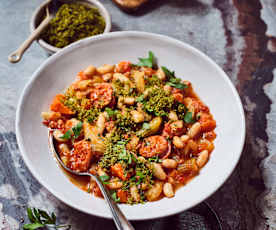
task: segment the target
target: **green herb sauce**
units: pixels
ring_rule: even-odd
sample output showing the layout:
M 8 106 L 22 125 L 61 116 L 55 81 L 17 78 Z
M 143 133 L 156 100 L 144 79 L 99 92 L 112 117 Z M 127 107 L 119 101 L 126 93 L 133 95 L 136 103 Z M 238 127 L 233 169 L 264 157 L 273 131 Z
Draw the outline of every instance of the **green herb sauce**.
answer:
M 74 42 L 87 37 L 100 34 L 104 32 L 105 26 L 105 21 L 96 8 L 87 6 L 83 4 L 79 3 L 72 3 L 68 4 L 63 4 L 59 9 L 55 17 L 51 21 L 49 25 L 47 30 L 43 33 L 42 38 L 48 43 L 58 48 L 62 48 Z

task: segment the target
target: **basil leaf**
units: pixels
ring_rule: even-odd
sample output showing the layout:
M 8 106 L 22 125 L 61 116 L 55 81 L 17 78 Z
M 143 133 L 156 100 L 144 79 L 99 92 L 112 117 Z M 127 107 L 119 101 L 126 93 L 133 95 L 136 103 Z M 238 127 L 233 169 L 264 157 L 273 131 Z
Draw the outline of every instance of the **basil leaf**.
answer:
M 139 64 L 138 62 L 137 66 L 143 66 L 151 68 L 154 66 L 155 62 L 155 58 L 153 52 L 149 51 L 149 57 L 147 58 L 139 58 Z
M 64 135 L 59 138 L 66 140 L 72 139 L 71 138 L 73 134 L 74 133 L 70 130 L 68 130 Z
M 28 230 L 33 230 L 46 226 L 44 224 L 38 223 L 33 223 L 29 224 L 24 224 L 23 229 Z
M 187 112 L 184 117 L 184 121 L 187 123 L 193 123 L 194 121 L 193 117 L 192 112 Z
M 83 124 L 81 123 L 83 122 L 79 122 L 76 126 L 72 128 L 74 135 L 75 138 L 78 138 L 80 136 Z

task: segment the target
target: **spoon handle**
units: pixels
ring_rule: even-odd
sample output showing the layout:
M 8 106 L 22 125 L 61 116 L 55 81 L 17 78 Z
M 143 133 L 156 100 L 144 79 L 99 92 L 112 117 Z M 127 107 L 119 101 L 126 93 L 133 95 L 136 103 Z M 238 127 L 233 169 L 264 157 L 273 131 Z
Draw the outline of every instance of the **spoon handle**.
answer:
M 48 25 L 52 18 L 52 16 L 48 15 L 33 32 L 29 37 L 28 39 L 24 41 L 18 49 L 9 55 L 8 60 L 12 63 L 16 63 L 20 61 L 22 57 L 22 56 L 26 50 L 32 43 L 34 40 L 38 38 L 38 37 L 45 28 Z
M 101 182 L 99 178 L 96 178 L 96 181 L 102 193 L 110 208 L 113 218 L 113 219 L 118 230 L 135 230 L 133 226 L 131 224 L 127 219 L 118 206 L 114 201 L 110 194 Z M 93 178 L 95 179 L 94 176 Z

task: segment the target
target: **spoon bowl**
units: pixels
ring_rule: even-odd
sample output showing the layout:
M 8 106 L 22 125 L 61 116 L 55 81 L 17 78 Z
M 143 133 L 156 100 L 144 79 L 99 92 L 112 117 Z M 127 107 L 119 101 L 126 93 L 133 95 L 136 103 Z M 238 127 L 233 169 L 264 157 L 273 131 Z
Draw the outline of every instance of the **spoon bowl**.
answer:
M 113 217 L 113 219 L 118 230 L 134 230 L 133 226 L 131 224 L 127 219 L 111 196 L 109 192 L 105 187 L 100 178 L 98 175 L 94 175 L 88 172 L 77 172 L 69 168 L 64 164 L 55 148 L 54 142 L 53 131 L 54 130 L 49 130 L 49 147 L 51 152 L 53 152 L 61 167 L 68 172 L 75 175 L 80 176 L 89 176 L 95 180 L 99 187 L 101 192 L 103 195 L 106 202 L 107 202 Z

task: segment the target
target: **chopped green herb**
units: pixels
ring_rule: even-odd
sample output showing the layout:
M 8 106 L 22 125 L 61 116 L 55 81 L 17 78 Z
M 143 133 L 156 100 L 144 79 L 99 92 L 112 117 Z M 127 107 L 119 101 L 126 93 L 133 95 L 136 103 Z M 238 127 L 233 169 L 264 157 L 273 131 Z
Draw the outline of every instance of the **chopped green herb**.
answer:
M 149 51 L 149 57 L 147 58 L 139 58 L 139 64 L 138 62 L 137 66 L 143 66 L 151 68 L 153 68 L 155 64 L 155 59 L 154 55 L 152 51 Z
M 182 90 L 188 87 L 188 86 L 182 83 L 179 83 L 167 82 L 167 85 L 169 85 L 175 88 L 181 89 Z
M 107 175 L 103 175 L 98 177 L 100 178 L 100 179 L 103 183 L 104 184 L 109 184 L 108 180 L 111 178 Z
M 184 121 L 187 123 L 193 123 L 194 121 L 192 112 L 187 112 L 184 117 Z
M 175 78 L 175 72 L 173 71 L 171 71 L 164 66 L 161 67 L 167 77 L 171 78 Z
M 160 160 L 158 156 L 157 156 L 155 157 L 148 158 L 148 161 L 152 162 L 161 163 L 162 162 L 161 158 Z
M 110 109 L 112 108 L 106 107 L 105 110 L 107 113 L 109 117 L 113 118 L 116 114 L 117 111 L 115 110 Z
M 144 95 L 143 94 L 141 95 L 140 96 L 136 98 L 136 102 L 141 102 L 142 103 L 144 99 Z
M 175 73 L 174 71 L 170 71 L 170 70 L 163 66 L 161 67 L 164 72 L 168 78 L 167 86 L 168 85 L 169 85 L 175 88 L 182 89 L 180 90 L 187 88 L 188 86 L 183 83 L 181 83 L 181 79 L 175 77 Z
M 68 130 L 64 135 L 59 138 L 66 140 L 72 139 L 71 138 L 73 134 L 74 133 L 70 130 Z
M 111 191 L 111 196 L 116 203 L 120 202 L 120 198 L 117 197 L 116 191 Z
M 77 125 L 72 128 L 72 129 L 74 133 L 74 138 L 76 139 L 80 136 L 83 124 L 81 123 L 83 122 L 79 122 Z

